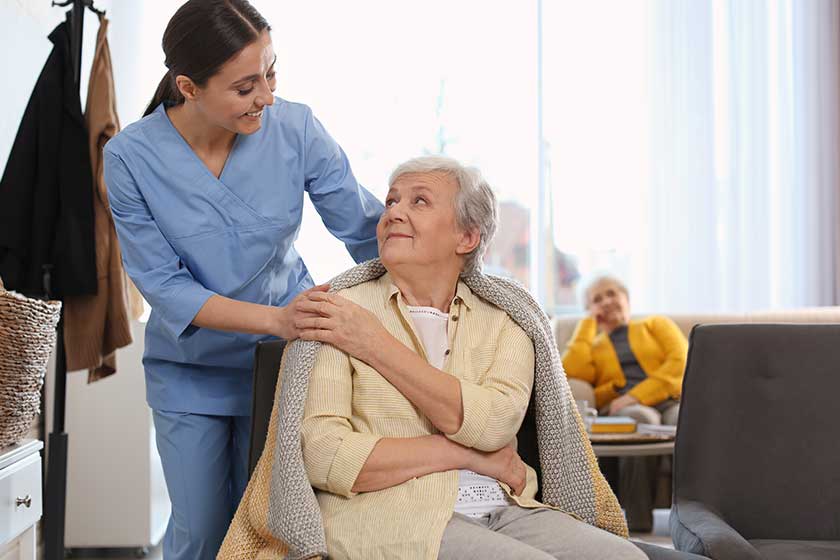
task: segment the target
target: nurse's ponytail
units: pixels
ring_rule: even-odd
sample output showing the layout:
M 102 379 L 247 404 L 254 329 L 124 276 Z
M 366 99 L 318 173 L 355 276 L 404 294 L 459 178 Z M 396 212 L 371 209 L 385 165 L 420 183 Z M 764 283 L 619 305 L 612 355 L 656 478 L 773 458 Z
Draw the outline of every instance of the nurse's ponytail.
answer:
M 257 40 L 261 32 L 270 28 L 267 22 L 247 0 L 189 0 L 179 8 L 170 20 L 164 33 L 162 44 L 167 70 L 143 116 L 151 114 L 161 103 L 174 104 L 184 103 L 184 98 L 174 81 L 178 75 L 188 76 L 198 87 L 204 87 L 208 79 L 218 72 L 224 63 L 232 58 L 248 45 Z
M 178 104 L 184 101 L 183 96 L 176 86 L 170 72 L 167 72 L 163 77 L 158 86 L 150 103 L 143 114 L 144 117 L 152 113 L 161 102 L 170 102 L 173 104 Z

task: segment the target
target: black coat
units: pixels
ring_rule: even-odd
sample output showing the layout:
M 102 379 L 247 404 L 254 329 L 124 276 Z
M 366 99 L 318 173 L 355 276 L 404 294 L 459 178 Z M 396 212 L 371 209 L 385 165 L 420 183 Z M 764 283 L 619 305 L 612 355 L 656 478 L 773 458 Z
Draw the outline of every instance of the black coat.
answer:
M 0 185 L 0 274 L 6 287 L 33 296 L 45 295 L 43 278 L 45 267 L 52 266 L 51 281 L 52 297 L 59 298 L 96 293 L 97 286 L 95 252 L 92 173 L 88 146 L 89 141 L 72 66 L 69 23 L 63 22 L 48 36 L 54 47 L 38 79 L 19 128 Z

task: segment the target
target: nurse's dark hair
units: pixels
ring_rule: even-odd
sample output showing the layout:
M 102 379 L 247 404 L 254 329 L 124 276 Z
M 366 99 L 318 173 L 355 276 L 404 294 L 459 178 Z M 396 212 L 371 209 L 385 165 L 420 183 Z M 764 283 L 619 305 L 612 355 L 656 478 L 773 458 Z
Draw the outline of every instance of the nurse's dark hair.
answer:
M 183 103 L 184 99 L 174 82 L 177 75 L 188 76 L 197 86 L 204 87 L 208 79 L 218 72 L 222 65 L 251 43 L 257 40 L 262 31 L 270 28 L 266 20 L 247 0 L 189 0 L 179 8 L 170 20 L 163 35 L 162 45 L 168 70 L 159 84 L 151 102 L 145 111 L 143 116 L 150 115 L 161 102 Z

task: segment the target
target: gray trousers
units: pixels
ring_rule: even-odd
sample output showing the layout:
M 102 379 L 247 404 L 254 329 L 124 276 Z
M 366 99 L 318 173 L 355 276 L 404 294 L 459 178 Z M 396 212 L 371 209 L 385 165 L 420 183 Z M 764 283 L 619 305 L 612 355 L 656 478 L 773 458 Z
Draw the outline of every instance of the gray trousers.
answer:
M 439 560 L 547 560 L 558 559 L 581 560 L 611 559 L 646 560 L 647 556 L 630 541 L 575 519 L 567 514 L 547 508 L 528 509 L 517 506 L 509 506 L 496 509 L 487 517 L 472 519 L 457 513 L 453 515 L 443 534 L 439 556 Z

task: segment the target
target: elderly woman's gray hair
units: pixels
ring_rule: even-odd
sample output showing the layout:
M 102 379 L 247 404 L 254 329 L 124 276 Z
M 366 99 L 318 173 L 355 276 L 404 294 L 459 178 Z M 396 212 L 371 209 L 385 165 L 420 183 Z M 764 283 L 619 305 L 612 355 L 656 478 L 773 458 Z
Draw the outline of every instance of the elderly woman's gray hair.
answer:
M 464 166 L 452 158 L 441 156 L 424 156 L 409 160 L 397 167 L 392 173 L 389 179 L 389 187 L 393 185 L 400 176 L 411 173 L 428 173 L 437 172 L 449 175 L 457 181 L 459 187 L 455 200 L 455 212 L 457 225 L 463 231 L 477 229 L 480 235 L 480 241 L 476 248 L 465 257 L 464 269 L 460 275 L 465 276 L 481 269 L 483 257 L 497 229 L 498 213 L 497 202 L 495 194 L 481 173 L 477 168 Z
M 599 274 L 589 281 L 584 283 L 584 287 L 581 293 L 584 308 L 588 308 L 590 301 L 590 294 L 593 288 L 602 283 L 608 282 L 614 285 L 629 298 L 629 292 L 624 282 L 615 276 L 610 274 Z

